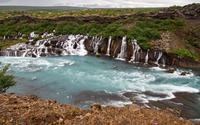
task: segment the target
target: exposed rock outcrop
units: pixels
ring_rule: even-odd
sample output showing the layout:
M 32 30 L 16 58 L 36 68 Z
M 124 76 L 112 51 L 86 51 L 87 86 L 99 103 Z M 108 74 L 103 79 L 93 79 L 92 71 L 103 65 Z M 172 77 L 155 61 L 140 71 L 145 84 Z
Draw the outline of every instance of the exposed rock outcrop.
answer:
M 118 125 L 133 124 L 183 124 L 192 125 L 193 123 L 180 117 L 176 109 L 171 109 L 161 110 L 142 108 L 136 105 L 132 105 L 124 107 L 114 107 L 108 106 L 100 109 L 99 111 L 100 104 L 96 104 L 92 106 L 92 109 L 82 109 L 75 107 L 69 105 L 56 103 L 56 101 L 50 100 L 40 100 L 33 96 L 21 96 L 19 97 L 12 94 L 4 95 L 0 93 L 0 124 L 35 124 L 39 125 L 50 124 L 57 124 L 78 125 L 89 124 L 93 125 L 112 124 Z M 15 100 L 14 103 L 10 103 L 9 99 L 10 100 Z

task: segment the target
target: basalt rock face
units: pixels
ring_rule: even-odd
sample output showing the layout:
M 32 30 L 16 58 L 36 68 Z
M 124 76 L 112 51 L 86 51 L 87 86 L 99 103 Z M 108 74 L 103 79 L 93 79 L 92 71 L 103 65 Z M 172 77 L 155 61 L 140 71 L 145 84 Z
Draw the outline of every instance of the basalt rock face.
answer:
M 193 19 L 200 19 L 200 4 L 189 4 L 191 5 L 187 5 L 182 8 L 176 9 L 168 8 L 153 12 L 152 12 L 148 14 L 143 16 L 145 16 L 155 18 L 163 19 L 172 18 L 170 19 L 178 18 Z
M 19 43 L 4 50 L 1 50 L 0 53 L 1 56 L 7 56 L 30 57 L 38 57 L 59 56 L 76 55 L 83 56 L 88 54 L 92 54 L 95 55 L 99 53 L 104 54 L 107 56 L 121 60 L 127 61 L 127 62 L 136 64 L 143 63 L 146 65 L 153 66 L 163 66 L 168 65 L 184 67 L 200 67 L 200 63 L 195 61 L 193 58 L 186 57 L 182 58 L 180 58 L 176 55 L 169 54 L 159 50 L 145 50 L 141 49 L 136 40 L 131 40 L 131 42 L 127 42 L 125 36 L 121 39 L 114 39 L 114 41 L 111 37 L 107 38 L 106 38 L 95 36 L 89 37 L 91 36 L 75 35 L 63 35 L 59 36 L 53 36 L 52 38 L 44 39 L 40 40 L 35 43 L 33 43 L 31 39 L 30 42 Z
M 169 18 L 173 19 L 176 18 L 195 19 L 200 19 L 200 4 L 189 4 L 191 5 L 187 5 L 182 8 L 176 9 L 169 8 L 163 9 L 157 11 L 153 11 L 148 13 L 139 13 L 127 15 L 123 15 L 115 17 L 111 17 L 95 16 L 77 16 L 79 17 L 73 16 L 67 16 L 59 17 L 52 19 L 51 18 L 45 19 L 36 18 L 25 15 L 13 17 L 5 18 L 7 19 L 0 20 L 0 24 L 7 21 L 14 20 L 18 21 L 18 22 L 22 20 L 26 20 L 28 23 L 37 22 L 44 20 L 52 21 L 56 22 L 63 21 L 78 21 L 91 22 L 106 23 L 111 23 L 117 21 L 115 20 L 120 20 L 127 19 L 132 17 L 136 18 L 141 17 L 148 17 L 160 19 L 165 19 Z
M 185 18 L 194 19 L 200 19 L 200 4 L 191 4 L 189 5 L 185 6 L 179 11 L 183 14 L 181 15 L 184 15 Z

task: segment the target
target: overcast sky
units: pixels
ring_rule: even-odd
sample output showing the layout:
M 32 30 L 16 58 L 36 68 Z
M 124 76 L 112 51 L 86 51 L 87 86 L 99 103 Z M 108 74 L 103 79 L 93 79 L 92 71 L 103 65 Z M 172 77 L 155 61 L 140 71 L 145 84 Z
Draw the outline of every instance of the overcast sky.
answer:
M 128 8 L 141 7 L 166 7 L 174 5 L 180 5 L 182 6 L 187 4 L 196 3 L 200 3 L 200 0 L 0 0 L 0 6 L 3 5 L 19 5 L 38 6 L 75 6 L 84 7 L 105 8 L 110 8 L 108 7 L 117 8 L 123 8 L 130 7 Z

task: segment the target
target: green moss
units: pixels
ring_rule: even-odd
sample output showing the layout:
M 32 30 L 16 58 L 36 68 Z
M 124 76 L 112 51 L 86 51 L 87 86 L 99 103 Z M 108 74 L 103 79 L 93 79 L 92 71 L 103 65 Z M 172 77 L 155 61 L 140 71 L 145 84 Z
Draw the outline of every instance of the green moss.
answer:
M 0 43 L 0 48 L 1 50 L 5 49 L 10 46 L 15 45 L 15 44 L 28 41 L 27 39 L 23 39 L 21 40 L 14 40 Z
M 99 53 L 97 53 L 96 56 L 99 57 L 102 55 Z

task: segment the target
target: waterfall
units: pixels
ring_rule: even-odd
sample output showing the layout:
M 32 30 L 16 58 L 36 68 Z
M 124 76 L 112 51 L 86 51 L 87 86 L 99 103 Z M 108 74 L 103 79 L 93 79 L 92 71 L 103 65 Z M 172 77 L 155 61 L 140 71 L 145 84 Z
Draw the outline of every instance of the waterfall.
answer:
M 161 59 L 163 52 L 162 51 L 158 51 L 158 56 L 156 60 L 155 64 L 159 66 L 159 60 Z M 155 58 L 157 54 L 157 53 L 155 50 L 154 55 Z
M 93 36 L 92 41 L 90 44 L 90 46 L 92 46 L 94 50 L 94 53 L 97 54 L 98 54 L 98 47 L 102 39 L 102 35 L 101 37 L 97 37 L 97 35 L 95 36 Z
M 137 43 L 137 40 L 135 39 L 131 41 L 133 48 L 133 54 L 130 61 L 128 62 L 137 63 L 135 62 L 139 61 L 140 56 L 140 52 L 141 48 L 140 47 Z
M 122 41 L 120 54 L 118 54 L 117 59 L 121 60 L 125 60 L 125 54 L 127 47 L 126 37 L 127 36 L 123 37 Z
M 145 64 L 148 64 L 148 60 L 149 50 L 148 48 L 147 53 L 145 59 Z
M 108 44 L 107 51 L 106 55 L 109 56 L 110 56 L 110 47 L 112 38 L 113 37 L 109 36 Z
M 58 36 L 54 37 L 54 39 L 57 41 L 55 42 L 52 41 L 53 38 L 44 39 L 36 41 L 35 45 L 31 45 L 30 43 L 19 43 L 15 45 L 11 46 L 4 50 L 1 50 L 1 56 L 13 56 L 30 57 L 37 57 L 46 56 L 50 56 L 55 55 L 53 56 L 58 56 L 63 55 L 61 56 L 72 55 L 78 55 L 83 56 L 87 54 L 87 52 L 84 45 L 84 41 L 89 38 L 87 36 L 79 35 L 74 35 L 66 36 L 68 35 L 64 35 L 62 36 Z M 33 33 L 32 34 L 33 36 Z
M 26 51 L 23 53 L 22 57 L 26 57 L 26 55 L 28 52 L 28 50 L 24 50 Z
M 70 35 L 67 40 L 63 43 L 62 47 L 64 50 L 61 55 L 78 55 L 83 56 L 87 54 L 87 50 L 86 52 L 84 44 L 85 39 L 87 39 L 87 36 L 84 37 L 83 35 Z
M 84 45 L 84 41 L 89 37 L 85 36 L 84 38 L 80 40 L 78 45 L 79 45 L 77 48 L 78 52 L 77 50 L 77 55 L 83 56 L 87 55 L 87 52 Z

